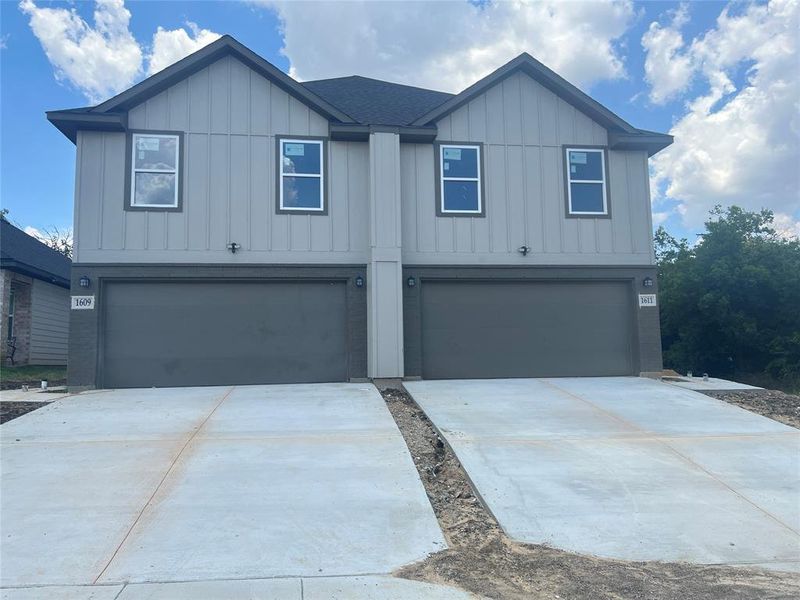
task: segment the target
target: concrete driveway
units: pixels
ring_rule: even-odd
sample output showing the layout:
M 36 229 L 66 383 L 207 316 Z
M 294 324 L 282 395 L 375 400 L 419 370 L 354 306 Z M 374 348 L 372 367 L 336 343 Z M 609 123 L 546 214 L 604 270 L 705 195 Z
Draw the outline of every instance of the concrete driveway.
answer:
M 127 587 L 119 598 L 248 597 L 300 598 L 301 587 L 330 599 L 342 588 L 346 597 L 374 597 L 387 584 L 397 598 L 410 585 L 409 597 L 419 597 L 419 584 L 379 577 L 445 547 L 444 539 L 404 442 L 377 390 L 370 384 L 297 385 L 104 391 L 66 398 L 1 426 L 2 456 L 0 582 L 3 598 L 29 598 L 42 593 L 38 586 L 49 586 L 48 598 L 72 598 L 116 596 L 124 584 L 144 584 L 142 588 Z M 465 597 L 446 587 L 424 593 L 441 599 Z
M 663 383 L 639 378 L 565 378 L 539 379 L 408 382 L 406 386 L 456 452 L 477 489 L 506 532 L 516 540 L 546 544 L 576 552 L 622 559 L 684 561 L 703 563 L 752 564 L 783 570 L 800 570 L 800 431 L 710 397 Z

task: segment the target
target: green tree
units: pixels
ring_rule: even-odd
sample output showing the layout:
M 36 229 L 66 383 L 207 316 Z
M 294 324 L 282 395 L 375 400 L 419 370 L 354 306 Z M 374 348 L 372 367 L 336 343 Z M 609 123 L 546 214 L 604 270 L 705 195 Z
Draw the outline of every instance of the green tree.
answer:
M 750 212 L 734 206 L 724 209 L 717 205 L 706 224 L 706 231 L 692 247 L 686 239 L 677 240 L 660 227 L 654 237 L 659 276 L 662 336 L 665 366 L 681 372 L 691 371 L 727 377 L 757 376 L 763 374 L 796 383 L 800 378 L 800 241 L 781 239 L 772 227 L 773 213 L 768 210 Z

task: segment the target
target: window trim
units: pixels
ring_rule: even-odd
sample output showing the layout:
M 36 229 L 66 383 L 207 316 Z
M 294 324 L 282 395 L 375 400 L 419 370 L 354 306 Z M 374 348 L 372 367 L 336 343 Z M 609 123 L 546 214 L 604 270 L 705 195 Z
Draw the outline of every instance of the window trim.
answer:
M 608 150 L 607 146 L 595 145 L 572 144 L 562 146 L 562 157 L 564 178 L 565 214 L 566 218 L 583 218 L 596 219 L 611 218 L 610 187 L 610 181 L 608 163 Z M 601 165 L 603 176 L 603 181 L 589 180 L 572 180 L 569 171 L 569 151 L 583 151 L 601 154 Z M 593 183 L 602 185 L 604 212 L 573 211 L 571 204 L 571 188 L 570 183 Z
M 185 167 L 184 160 L 184 132 L 169 130 L 151 130 L 129 129 L 126 134 L 126 147 L 125 158 L 126 162 L 125 189 L 123 200 L 124 211 L 183 212 L 184 178 Z M 138 136 L 153 136 L 172 137 L 178 140 L 178 153 L 175 172 L 176 178 L 176 203 L 172 205 L 133 205 L 133 197 L 135 180 L 134 176 L 135 168 L 133 149 L 134 139 Z M 139 172 L 166 173 L 172 173 L 172 170 L 140 169 Z
M 438 141 L 434 144 L 435 186 L 436 217 L 458 217 L 481 218 L 486 216 L 485 173 L 484 166 L 484 143 L 478 142 Z M 477 150 L 478 168 L 478 178 L 456 177 L 444 177 L 442 165 L 444 148 L 473 148 Z M 446 210 L 444 206 L 444 180 L 463 181 L 478 181 L 478 211 L 452 210 Z
M 327 188 L 328 138 L 323 136 L 283 135 L 277 135 L 275 148 L 276 156 L 275 164 L 276 184 L 276 214 L 313 215 L 328 216 L 328 192 Z M 321 208 L 294 207 L 283 207 L 283 176 L 308 177 L 306 178 L 318 177 L 320 181 L 321 195 Z M 317 143 L 320 148 L 320 175 L 309 174 L 283 173 L 283 145 L 288 142 L 309 143 Z

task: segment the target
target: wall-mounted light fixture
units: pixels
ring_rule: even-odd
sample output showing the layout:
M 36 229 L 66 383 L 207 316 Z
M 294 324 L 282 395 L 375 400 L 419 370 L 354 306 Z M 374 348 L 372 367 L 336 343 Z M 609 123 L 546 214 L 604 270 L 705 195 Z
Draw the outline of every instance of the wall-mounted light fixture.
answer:
M 80 287 L 85 288 L 86 288 L 90 287 L 91 283 L 91 281 L 89 277 L 85 275 L 84 275 L 80 277 L 79 282 Z
M 231 242 L 227 244 L 227 249 L 229 249 L 230 250 L 232 254 L 234 254 L 241 248 L 240 244 L 239 244 L 235 242 Z
M 412 288 L 416 286 L 416 281 L 415 277 L 411 276 L 407 278 L 407 286 L 410 288 Z
M 650 277 L 645 277 L 642 282 L 643 287 L 648 288 L 653 287 L 654 283 L 654 280 Z
M 518 248 L 518 252 L 525 256 L 531 251 L 530 247 L 526 245 L 524 245 Z
M 354 282 L 356 287 L 361 289 L 364 285 L 364 277 L 360 275 L 358 275 L 357 277 L 356 275 Z

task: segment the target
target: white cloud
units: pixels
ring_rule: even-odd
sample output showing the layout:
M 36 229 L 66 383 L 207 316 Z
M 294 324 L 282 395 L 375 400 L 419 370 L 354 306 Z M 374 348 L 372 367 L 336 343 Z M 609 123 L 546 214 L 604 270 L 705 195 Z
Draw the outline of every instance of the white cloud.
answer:
M 783 230 L 795 229 L 800 213 L 800 118 L 797 113 L 800 88 L 798 74 L 798 24 L 800 13 L 797 0 L 772 0 L 768 5 L 752 4 L 734 17 L 724 8 L 714 28 L 694 40 L 684 52 L 690 59 L 696 75 L 708 88 L 686 102 L 686 112 L 676 122 L 671 131 L 675 138 L 674 144 L 654 157 L 651 163 L 657 189 L 665 189 L 666 199 L 677 201 L 677 211 L 686 227 L 698 227 L 715 204 L 735 204 L 753 210 L 765 207 L 780 215 Z M 736 88 L 736 72 L 748 68 L 743 84 Z
M 145 48 L 134 37 L 129 28 L 131 14 L 126 8 L 123 0 L 96 0 L 92 28 L 78 13 L 76 9 L 39 7 L 31 0 L 22 0 L 19 5 L 21 11 L 29 16 L 31 29 L 40 42 L 54 70 L 57 80 L 71 83 L 93 103 L 98 103 L 130 87 L 142 76 Z M 147 54 L 147 75 L 151 75 L 217 39 L 220 35 L 188 21 L 185 29 L 165 30 L 159 26 L 152 40 L 152 51 Z
M 642 45 L 645 50 L 646 56 L 644 67 L 646 80 L 650 86 L 650 98 L 654 103 L 663 104 L 687 88 L 691 80 L 693 69 L 690 57 L 683 50 L 684 40 L 680 30 L 688 19 L 688 10 L 687 5 L 683 4 L 673 13 L 670 25 L 666 27 L 657 22 L 653 22 L 642 38 Z
M 153 37 L 152 52 L 149 56 L 148 75 L 151 75 L 161 70 L 218 39 L 221 35 L 207 29 L 202 29 L 192 22 L 187 22 L 188 32 L 184 29 L 168 30 L 159 27 Z
M 41 241 L 46 239 L 42 232 L 38 229 L 34 227 L 30 226 L 24 227 L 24 232 L 29 235 Z
M 788 239 L 795 238 L 800 239 L 800 220 L 784 213 L 776 213 L 774 216 L 773 227 L 779 236 Z
M 30 25 L 54 68 L 57 79 L 71 82 L 92 101 L 99 101 L 131 85 L 141 70 L 142 51 L 128 29 L 131 13 L 125 8 L 122 0 L 97 0 L 94 13 L 94 28 L 80 17 L 75 9 L 37 7 L 32 0 L 21 0 L 19 8 L 30 17 Z
M 284 43 L 283 52 L 291 62 L 291 75 L 302 80 L 357 74 L 455 92 L 460 91 L 522 52 L 527 51 L 572 82 L 585 87 L 598 80 L 625 77 L 624 63 L 615 46 L 635 16 L 630 0 L 607 2 L 530 2 L 521 0 L 491 2 L 481 6 L 468 2 L 371 2 L 367 1 L 310 3 L 279 0 L 253 0 L 257 4 L 273 9 L 281 21 Z

